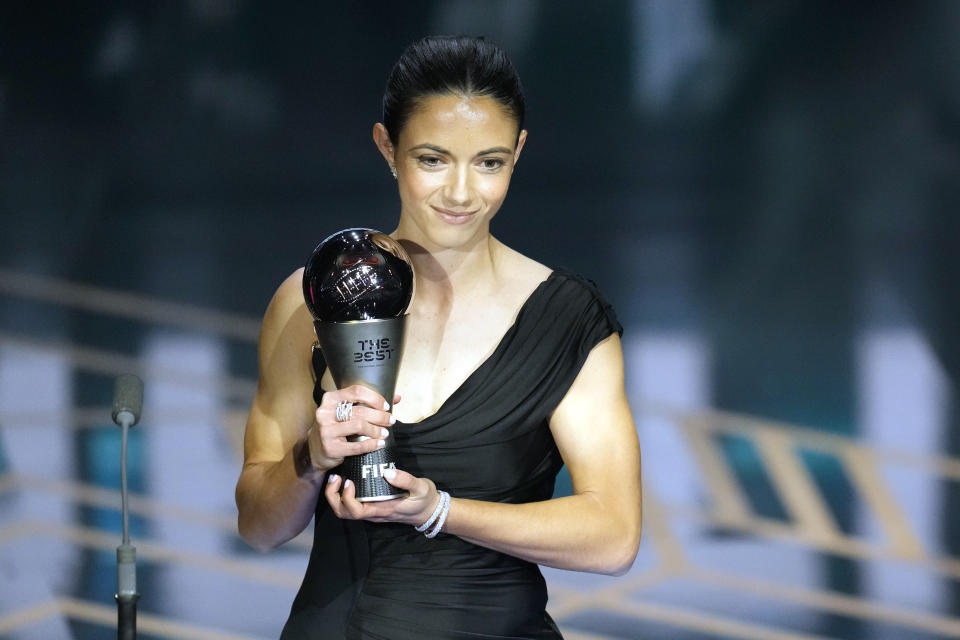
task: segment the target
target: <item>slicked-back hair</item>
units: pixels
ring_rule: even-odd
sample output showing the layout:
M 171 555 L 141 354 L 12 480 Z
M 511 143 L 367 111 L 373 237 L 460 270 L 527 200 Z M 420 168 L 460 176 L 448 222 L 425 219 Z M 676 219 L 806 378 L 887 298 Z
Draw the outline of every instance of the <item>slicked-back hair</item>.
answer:
M 389 134 L 391 142 L 396 145 L 400 133 L 419 104 L 426 97 L 437 95 L 488 96 L 494 99 L 516 120 L 518 136 L 523 127 L 525 104 L 521 83 L 515 68 L 502 50 L 480 37 L 458 36 L 428 36 L 412 43 L 405 49 L 389 74 L 382 105 L 383 123 Z

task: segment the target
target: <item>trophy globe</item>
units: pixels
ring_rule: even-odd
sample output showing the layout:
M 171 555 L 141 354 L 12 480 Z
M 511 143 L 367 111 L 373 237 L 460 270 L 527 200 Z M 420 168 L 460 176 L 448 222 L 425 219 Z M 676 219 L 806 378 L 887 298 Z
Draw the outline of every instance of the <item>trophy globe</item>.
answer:
M 316 322 L 338 322 L 395 318 L 404 314 L 413 295 L 413 271 L 409 256 L 398 242 L 386 234 L 371 229 L 355 228 L 341 231 L 330 236 L 320 243 L 306 263 L 303 279 L 303 291 L 307 306 Z

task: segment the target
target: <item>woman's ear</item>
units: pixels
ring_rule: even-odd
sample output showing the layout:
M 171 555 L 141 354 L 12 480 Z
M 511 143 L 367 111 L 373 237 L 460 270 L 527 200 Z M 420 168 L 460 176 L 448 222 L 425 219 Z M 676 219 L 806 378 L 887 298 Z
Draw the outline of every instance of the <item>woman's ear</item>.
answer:
M 388 131 L 382 123 L 376 123 L 373 127 L 372 133 L 373 139 L 378 149 L 392 170 L 395 165 L 395 152 L 394 147 L 390 139 Z
M 514 166 L 517 164 L 521 151 L 525 143 L 527 136 L 527 130 L 521 130 L 518 139 L 516 148 L 514 152 Z

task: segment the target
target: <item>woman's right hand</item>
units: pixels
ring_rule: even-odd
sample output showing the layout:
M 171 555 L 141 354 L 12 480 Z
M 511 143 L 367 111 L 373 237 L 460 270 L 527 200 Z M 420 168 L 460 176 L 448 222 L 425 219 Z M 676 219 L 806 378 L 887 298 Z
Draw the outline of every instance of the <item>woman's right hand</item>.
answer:
M 307 434 L 307 441 L 311 462 L 315 470 L 324 472 L 341 464 L 344 457 L 371 452 L 383 447 L 389 434 L 388 427 L 394 424 L 395 420 L 389 412 L 390 406 L 383 397 L 371 389 L 362 385 L 354 385 L 338 390 L 324 393 L 320 404 L 315 413 L 315 420 Z M 336 418 L 337 407 L 340 402 L 354 402 L 350 421 L 340 422 Z M 347 439 L 351 436 L 368 436 L 365 440 L 352 442 Z

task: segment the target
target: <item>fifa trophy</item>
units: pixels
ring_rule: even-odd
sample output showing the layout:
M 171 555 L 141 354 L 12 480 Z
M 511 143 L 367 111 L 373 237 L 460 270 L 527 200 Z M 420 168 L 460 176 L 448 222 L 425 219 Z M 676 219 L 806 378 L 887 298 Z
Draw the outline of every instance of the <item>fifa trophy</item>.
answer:
M 332 234 L 318 245 L 305 265 L 302 283 L 305 302 L 313 317 L 318 343 L 338 389 L 360 383 L 376 391 L 392 404 L 402 351 L 406 318 L 404 314 L 412 298 L 414 278 L 410 258 L 400 244 L 388 235 L 371 229 L 351 228 Z M 397 467 L 392 432 L 384 447 L 369 453 L 345 458 L 341 468 L 341 476 L 354 482 L 358 501 L 379 501 L 402 497 L 405 492 L 390 485 L 382 476 L 383 470 Z M 367 436 L 353 436 L 350 441 L 366 440 Z

